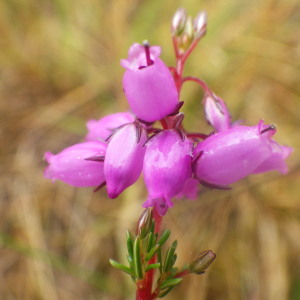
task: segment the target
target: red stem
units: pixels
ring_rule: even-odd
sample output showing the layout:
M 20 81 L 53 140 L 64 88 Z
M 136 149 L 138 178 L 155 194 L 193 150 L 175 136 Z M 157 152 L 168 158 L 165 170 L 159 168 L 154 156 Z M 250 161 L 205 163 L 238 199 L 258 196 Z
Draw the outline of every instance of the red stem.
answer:
M 160 215 L 159 214 L 155 207 L 153 209 L 153 217 L 155 221 L 155 229 L 154 233 L 159 233 L 160 231 L 160 230 L 162 223 L 162 216 Z
M 183 83 L 187 81 L 191 81 L 195 82 L 201 86 L 201 87 L 205 92 L 206 93 L 212 93 L 212 92 L 208 86 L 205 82 L 196 77 L 189 76 L 187 77 L 182 78 L 181 83 Z
M 199 39 L 195 39 L 192 43 L 188 49 L 184 54 L 180 55 L 178 51 L 178 47 L 176 37 L 173 37 L 173 42 L 175 53 L 176 58 L 177 62 L 176 67 L 176 72 L 174 75 L 174 79 L 179 94 L 180 92 L 181 88 L 183 81 L 182 83 L 183 70 L 187 59 L 196 46 L 199 41 Z
M 199 39 L 195 39 L 192 43 L 188 49 L 183 55 L 181 59 L 183 64 L 184 65 L 187 59 L 198 43 L 199 41 Z
M 175 53 L 176 60 L 178 60 L 179 56 L 178 48 L 178 44 L 177 41 L 176 36 L 174 36 L 172 37 L 173 45 Z
M 165 118 L 163 119 L 161 119 L 160 122 L 164 130 L 168 129 L 168 127 L 169 129 L 168 124 Z
M 179 95 L 180 93 L 182 84 L 185 80 L 182 79 L 184 66 L 189 56 L 192 52 L 200 40 L 200 38 L 197 38 L 193 40 L 193 41 L 187 50 L 183 54 L 179 54 L 178 43 L 176 36 L 173 36 L 172 38 L 174 50 L 177 64 L 176 62 L 176 72 L 174 72 L 174 79 Z M 175 68 L 172 68 L 172 72 L 173 70 Z
M 176 275 L 175 278 L 181 278 L 186 275 L 190 274 L 190 271 L 189 270 L 185 270 L 181 272 Z
M 209 135 L 204 134 L 200 133 L 188 133 L 186 134 L 188 138 L 198 138 L 203 140 L 207 138 Z
M 154 276 L 155 269 L 152 269 L 145 273 L 145 278 L 137 282 L 136 300 L 151 300 L 155 299 L 157 295 L 156 293 L 152 293 L 152 289 Z M 155 228 L 154 233 L 159 233 L 160 231 L 161 226 L 162 222 L 162 216 L 159 215 L 155 207 L 153 209 L 153 218 L 155 221 Z M 148 263 L 148 264 L 152 264 L 156 262 L 157 258 L 155 254 Z

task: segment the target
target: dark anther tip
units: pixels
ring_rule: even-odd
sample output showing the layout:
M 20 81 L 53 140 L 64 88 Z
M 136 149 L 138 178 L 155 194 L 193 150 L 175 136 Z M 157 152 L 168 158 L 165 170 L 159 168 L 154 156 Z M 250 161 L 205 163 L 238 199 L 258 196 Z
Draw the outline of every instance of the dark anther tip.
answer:
M 175 108 L 173 112 L 167 116 L 173 116 L 179 113 L 179 111 L 184 104 L 184 101 L 180 101 L 180 103 L 179 101 Z
M 184 132 L 182 132 L 184 131 L 179 128 L 178 128 L 176 129 L 175 129 L 182 141 L 183 143 L 185 140 L 186 136 Z
M 142 44 L 143 44 L 144 47 L 150 47 L 150 45 L 148 41 L 149 40 L 144 40 Z
M 99 156 L 101 155 L 97 156 L 94 156 L 86 158 L 84 159 L 86 160 L 99 162 L 103 162 L 105 158 L 105 156 Z
M 274 130 L 276 130 L 276 126 L 273 124 L 268 127 L 264 129 L 259 133 L 262 134 L 269 131 Z

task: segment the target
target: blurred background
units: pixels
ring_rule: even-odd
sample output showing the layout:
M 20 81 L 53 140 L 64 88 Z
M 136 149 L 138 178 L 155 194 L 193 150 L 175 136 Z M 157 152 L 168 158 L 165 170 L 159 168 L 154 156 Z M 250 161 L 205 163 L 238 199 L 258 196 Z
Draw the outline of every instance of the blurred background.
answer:
M 234 120 L 245 120 L 246 125 L 254 125 L 261 119 L 277 125 L 276 141 L 294 147 L 294 152 L 288 160 L 289 172 L 285 177 L 275 172 L 247 178 L 233 185 L 233 190 L 227 191 L 202 189 L 198 200 L 177 202 L 165 217 L 164 226 L 172 230 L 171 239 L 179 239 L 178 266 L 188 262 L 200 251 L 210 249 L 217 253 L 217 259 L 205 275 L 187 277 L 166 299 L 271 300 L 300 299 L 300 145 L 299 133 L 300 125 L 300 4 L 298 0 L 226 0 L 181 1 L 95 0 L 9 0 L 0 2 L 0 154 L 0 299 L 7 300 L 134 299 L 134 285 L 131 280 L 108 264 L 109 257 L 125 262 L 125 233 L 127 228 L 133 229 L 146 195 L 142 182 L 126 190 L 119 199 L 111 200 L 106 197 L 105 190 L 95 193 L 89 188 L 76 189 L 60 182 L 54 184 L 43 178 L 43 155 L 45 151 L 57 152 L 70 145 L 81 141 L 86 132 L 85 123 L 90 118 L 98 119 L 106 114 L 127 110 L 127 105 L 121 86 L 123 70 L 120 66 L 120 59 L 126 57 L 130 44 L 148 39 L 151 44 L 163 46 L 162 58 L 170 65 L 175 64 L 170 33 L 171 18 L 178 7 L 185 7 L 194 18 L 200 9 L 208 12 L 208 32 L 188 61 L 185 74 L 201 77 L 228 104 Z M 185 102 L 186 126 L 207 133 L 211 130 L 204 120 L 201 106 L 202 92 L 194 83 L 186 83 L 181 97 Z

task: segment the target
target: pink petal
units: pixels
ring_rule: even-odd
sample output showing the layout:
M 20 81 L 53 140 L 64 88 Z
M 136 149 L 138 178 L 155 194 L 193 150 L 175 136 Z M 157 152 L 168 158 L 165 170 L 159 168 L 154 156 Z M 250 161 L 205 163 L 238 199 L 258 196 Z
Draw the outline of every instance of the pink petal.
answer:
M 142 170 L 145 150 L 144 144 L 147 140 L 147 135 L 145 130 L 141 127 L 138 134 L 138 128 L 135 123 L 125 125 L 116 131 L 116 132 L 112 137 L 107 148 L 104 166 L 104 172 L 107 185 L 107 192 L 110 198 L 115 198 L 125 189 L 134 183 L 138 178 Z
M 46 152 L 44 156 L 49 165 L 44 172 L 44 176 L 53 181 L 60 180 L 70 185 L 80 187 L 97 186 L 105 181 L 103 171 L 103 162 L 85 160 L 88 158 L 96 156 L 104 156 L 107 145 L 103 142 L 93 142 L 87 142 L 73 145 L 67 148 L 55 155 L 50 152 Z

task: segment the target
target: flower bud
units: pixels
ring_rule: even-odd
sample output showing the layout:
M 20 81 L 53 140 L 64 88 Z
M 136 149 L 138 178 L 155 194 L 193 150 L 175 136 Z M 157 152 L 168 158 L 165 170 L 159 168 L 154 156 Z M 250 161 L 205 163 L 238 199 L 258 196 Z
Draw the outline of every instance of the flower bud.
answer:
M 225 186 L 230 184 L 251 174 L 274 170 L 284 173 L 288 170 L 284 160 L 288 157 L 292 150 L 291 148 L 285 146 L 281 146 L 271 139 L 276 130 L 273 126 L 264 125 L 262 121 L 257 125 L 252 127 L 244 126 L 236 126 L 226 130 L 214 134 L 198 144 L 194 151 L 194 157 L 193 166 L 196 177 L 201 181 L 212 185 Z
M 183 8 L 179 8 L 174 15 L 172 21 L 172 34 L 175 35 L 180 35 L 184 29 L 187 17 L 186 12 L 187 11 Z
M 205 272 L 205 271 L 212 263 L 215 260 L 216 256 L 217 255 L 210 250 L 207 250 L 200 253 L 200 254 L 195 257 L 191 263 L 188 268 L 191 273 L 201 274 Z
M 215 94 L 207 93 L 206 94 L 203 101 L 205 114 L 206 119 L 210 125 L 214 127 L 217 131 L 220 131 L 225 130 L 230 128 L 230 116 L 229 112 L 225 103 L 222 99 L 218 97 Z
M 206 33 L 207 21 L 207 16 L 206 12 L 202 11 L 203 12 L 200 12 L 194 20 L 194 29 L 196 38 L 200 38 L 201 37 Z
M 124 124 L 133 122 L 135 118 L 134 115 L 128 112 L 119 112 L 121 113 L 116 113 L 108 115 L 98 120 L 89 120 L 87 123 L 88 133 L 86 137 L 86 141 L 105 140 L 112 134 L 114 130 L 120 126 L 124 125 Z
M 155 206 L 160 215 L 164 215 L 168 208 L 172 206 L 171 198 L 178 194 L 182 189 L 187 179 L 191 177 L 191 159 L 192 143 L 187 138 L 183 137 L 175 130 L 164 130 L 150 139 L 146 145 L 147 150 L 146 151 L 144 161 L 144 179 L 149 195 L 147 200 L 143 206 L 148 207 Z
M 186 36 L 188 37 L 188 41 L 191 42 L 193 40 L 194 36 L 194 30 L 193 21 L 192 17 L 189 16 L 186 21 L 185 27 L 184 31 Z
M 126 69 L 123 79 L 123 88 L 131 109 L 134 114 L 140 119 L 147 122 L 153 122 L 161 119 L 175 111 L 178 104 L 178 94 L 174 80 L 168 68 L 163 61 L 159 59 L 160 52 L 160 48 L 156 46 L 149 47 L 137 44 L 133 44 L 129 50 L 128 59 L 121 61 L 121 65 Z
M 44 176 L 49 179 L 56 180 L 60 180 L 70 185 L 80 187 L 93 187 L 102 184 L 105 180 L 103 170 L 103 162 L 107 144 L 100 141 L 94 141 L 92 142 L 87 142 L 73 145 L 67 148 L 55 155 L 50 152 L 45 152 L 45 158 L 49 165 L 44 172 Z M 92 157 L 96 159 L 98 157 L 100 161 L 87 160 Z
M 152 209 L 150 208 L 148 208 L 144 210 L 138 221 L 136 231 L 136 235 L 138 235 L 141 237 L 139 238 L 143 238 L 147 235 L 151 228 L 152 220 Z
M 138 124 L 132 123 L 123 126 L 116 131 L 109 142 L 106 153 L 104 164 L 104 173 L 106 181 L 108 197 L 115 198 L 125 189 L 134 183 L 138 178 L 142 170 L 145 150 L 144 144 L 147 140 L 147 134 L 144 128 Z

